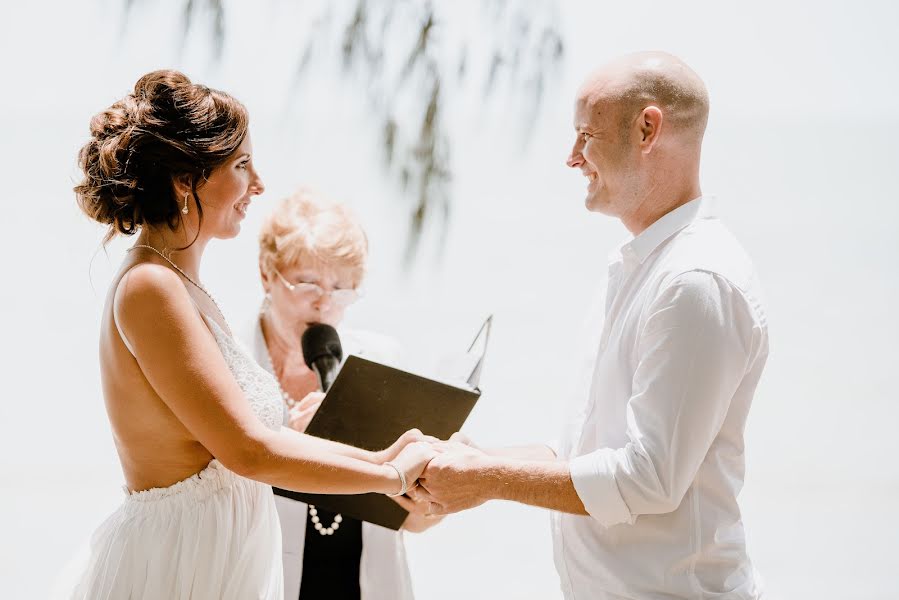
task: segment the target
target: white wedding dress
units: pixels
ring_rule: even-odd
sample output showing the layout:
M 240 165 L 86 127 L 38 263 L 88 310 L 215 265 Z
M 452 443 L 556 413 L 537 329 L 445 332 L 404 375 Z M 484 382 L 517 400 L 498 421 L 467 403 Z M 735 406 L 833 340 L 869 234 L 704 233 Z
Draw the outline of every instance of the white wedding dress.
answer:
M 97 600 L 166 600 L 237 599 L 283 600 L 283 588 L 280 527 L 271 486 L 238 476 L 213 459 L 201 472 L 168 487 L 126 493 L 125 502 L 92 535 L 89 551 L 80 560 L 80 579 L 69 594 L 70 598 Z M 230 369 L 258 418 L 270 429 L 280 429 L 282 422 L 282 400 L 276 380 L 253 360 L 242 346 L 210 319 L 204 316 Z

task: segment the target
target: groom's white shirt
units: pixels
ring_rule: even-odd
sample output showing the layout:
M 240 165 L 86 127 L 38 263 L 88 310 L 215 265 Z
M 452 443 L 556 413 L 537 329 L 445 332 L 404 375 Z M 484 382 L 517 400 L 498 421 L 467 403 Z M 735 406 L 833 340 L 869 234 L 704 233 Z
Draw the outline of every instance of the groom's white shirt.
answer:
M 700 197 L 667 214 L 611 255 L 606 297 L 596 303 L 597 317 L 587 329 L 590 338 L 577 394 L 584 404 L 561 439 L 557 454 L 570 461 L 572 483 L 590 516 L 552 513 L 555 562 L 567 600 L 726 598 L 730 600 L 755 600 L 760 596 L 759 581 L 747 553 L 741 513 L 737 500 L 744 478 L 744 430 L 752 399 L 768 354 L 768 333 L 761 289 L 751 260 L 718 218 L 714 199 Z

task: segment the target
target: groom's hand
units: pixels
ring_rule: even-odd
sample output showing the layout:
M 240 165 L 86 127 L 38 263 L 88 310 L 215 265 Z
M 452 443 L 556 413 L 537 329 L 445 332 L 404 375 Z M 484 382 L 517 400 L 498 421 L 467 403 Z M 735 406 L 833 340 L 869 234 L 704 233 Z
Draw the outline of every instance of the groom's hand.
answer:
M 477 449 L 481 449 L 467 434 L 460 432 L 455 432 L 449 439 L 450 442 L 457 442 L 471 447 Z
M 490 465 L 489 457 L 485 453 L 478 449 L 458 441 L 447 441 L 433 444 L 439 453 L 430 461 L 419 479 L 420 486 L 410 494 L 416 500 L 429 502 L 428 514 L 440 515 L 452 513 L 476 507 L 489 499 L 488 476 Z

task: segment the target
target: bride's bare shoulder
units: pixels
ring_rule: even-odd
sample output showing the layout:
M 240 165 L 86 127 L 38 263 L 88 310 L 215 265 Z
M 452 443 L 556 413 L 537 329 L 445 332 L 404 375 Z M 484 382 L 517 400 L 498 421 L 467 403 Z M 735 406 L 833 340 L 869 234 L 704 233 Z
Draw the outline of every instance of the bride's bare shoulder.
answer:
M 167 266 L 150 262 L 141 262 L 124 268 L 123 273 L 116 284 L 113 297 L 113 307 L 117 321 L 127 321 L 130 316 L 140 315 L 144 317 L 154 314 L 171 314 L 179 312 L 178 308 L 192 307 L 190 297 L 178 274 Z

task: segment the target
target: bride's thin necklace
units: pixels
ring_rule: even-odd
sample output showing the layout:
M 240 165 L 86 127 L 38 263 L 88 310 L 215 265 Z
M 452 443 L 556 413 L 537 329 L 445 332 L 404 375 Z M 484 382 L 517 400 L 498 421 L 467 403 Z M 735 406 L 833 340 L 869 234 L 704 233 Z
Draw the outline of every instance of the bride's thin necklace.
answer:
M 145 248 L 150 250 L 158 255 L 169 264 L 186 279 L 198 289 L 204 293 L 213 303 L 221 316 L 230 336 L 230 329 L 224 319 L 224 313 L 218 303 L 209 291 L 200 283 L 196 281 L 168 257 L 165 253 L 150 245 L 146 244 L 136 244 L 127 250 L 130 252 L 138 248 Z

